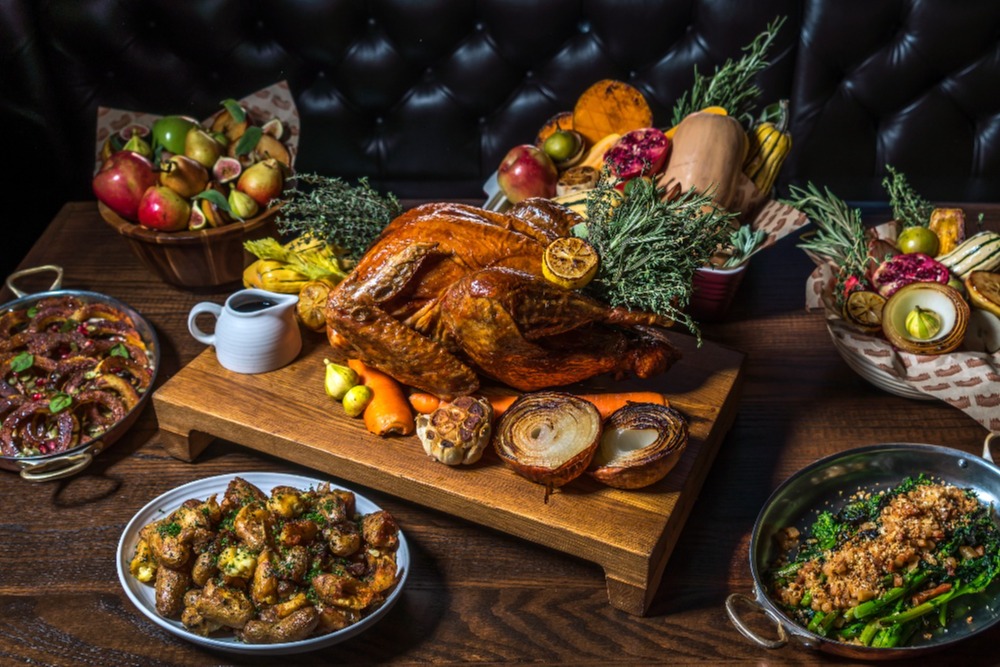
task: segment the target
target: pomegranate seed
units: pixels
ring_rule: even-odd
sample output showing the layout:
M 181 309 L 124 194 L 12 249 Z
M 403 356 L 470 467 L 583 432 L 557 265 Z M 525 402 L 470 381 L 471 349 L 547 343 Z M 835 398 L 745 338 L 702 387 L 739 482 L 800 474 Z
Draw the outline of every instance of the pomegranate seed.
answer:
M 39 392 L 35 392 L 37 393 L 32 394 L 32 400 L 38 401 L 44 398 L 44 394 L 43 394 Z

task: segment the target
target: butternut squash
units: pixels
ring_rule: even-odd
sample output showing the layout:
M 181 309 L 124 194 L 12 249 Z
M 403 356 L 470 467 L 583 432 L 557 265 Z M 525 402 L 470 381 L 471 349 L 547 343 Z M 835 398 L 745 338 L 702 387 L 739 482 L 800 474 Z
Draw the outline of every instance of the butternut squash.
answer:
M 678 126 L 674 135 L 671 154 L 666 168 L 658 180 L 658 186 L 669 192 L 678 184 L 682 192 L 692 189 L 701 194 L 711 194 L 713 201 L 718 207 L 728 210 L 737 190 L 738 179 L 748 151 L 748 137 L 740 123 L 730 116 L 704 112 L 695 112 L 687 116 Z

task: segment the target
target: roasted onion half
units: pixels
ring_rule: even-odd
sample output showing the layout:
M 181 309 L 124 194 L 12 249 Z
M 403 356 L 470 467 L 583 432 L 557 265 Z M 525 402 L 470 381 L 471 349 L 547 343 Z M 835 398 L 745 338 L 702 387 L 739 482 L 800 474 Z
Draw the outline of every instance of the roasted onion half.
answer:
M 605 422 L 600 442 L 587 473 L 595 479 L 609 486 L 622 489 L 635 489 L 651 485 L 666 476 L 677 463 L 688 442 L 688 425 L 683 415 L 674 408 L 652 403 L 630 403 L 611 414 Z
M 529 480 L 546 486 L 548 492 L 567 483 L 582 474 L 587 468 L 598 446 L 602 431 L 602 420 L 598 410 L 592 403 L 571 394 L 553 391 L 541 391 L 521 395 L 502 415 L 497 425 L 494 446 L 499 457 L 516 472 Z

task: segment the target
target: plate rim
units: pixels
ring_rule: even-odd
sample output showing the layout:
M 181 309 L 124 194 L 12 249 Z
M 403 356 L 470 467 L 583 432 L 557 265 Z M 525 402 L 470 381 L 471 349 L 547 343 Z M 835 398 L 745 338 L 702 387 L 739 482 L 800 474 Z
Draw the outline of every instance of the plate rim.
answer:
M 365 496 L 338 482 L 299 474 L 263 471 L 249 471 L 212 475 L 195 479 L 167 490 L 144 504 L 127 522 L 119 538 L 116 550 L 116 568 L 120 584 L 128 598 L 140 613 L 162 629 L 177 637 L 206 648 L 247 655 L 285 655 L 316 650 L 337 644 L 362 632 L 382 618 L 396 603 L 405 585 L 411 567 L 408 541 L 400 528 L 398 535 L 399 546 L 396 552 L 399 581 L 380 607 L 358 622 L 334 632 L 298 641 L 269 644 L 247 644 L 232 637 L 203 637 L 189 631 L 177 620 L 165 618 L 155 611 L 155 606 L 137 591 L 148 591 L 149 597 L 153 595 L 153 588 L 133 578 L 128 568 L 140 528 L 151 521 L 150 515 L 171 513 L 186 500 L 196 496 L 189 493 L 188 489 L 208 487 L 207 494 L 223 492 L 230 481 L 237 477 L 243 478 L 267 493 L 276 486 L 287 485 L 302 488 L 328 483 L 333 487 L 353 493 L 359 504 L 372 506 L 369 512 L 384 509 Z

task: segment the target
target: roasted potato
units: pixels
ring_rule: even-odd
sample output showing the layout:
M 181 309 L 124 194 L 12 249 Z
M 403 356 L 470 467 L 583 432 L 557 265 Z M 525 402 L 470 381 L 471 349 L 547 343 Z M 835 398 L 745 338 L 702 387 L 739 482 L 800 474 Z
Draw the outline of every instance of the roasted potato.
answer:
M 269 496 L 244 479 L 234 478 L 218 503 L 214 495 L 203 501 L 191 498 L 171 514 L 142 527 L 129 568 L 131 575 L 154 587 L 156 611 L 167 618 L 179 618 L 187 629 L 203 637 L 228 632 L 248 643 L 288 642 L 332 632 L 356 623 L 378 606 L 398 581 L 395 551 L 399 545 L 398 528 L 388 512 L 358 517 L 354 493 L 331 488 L 327 483 L 306 491 L 284 486 L 274 487 Z

